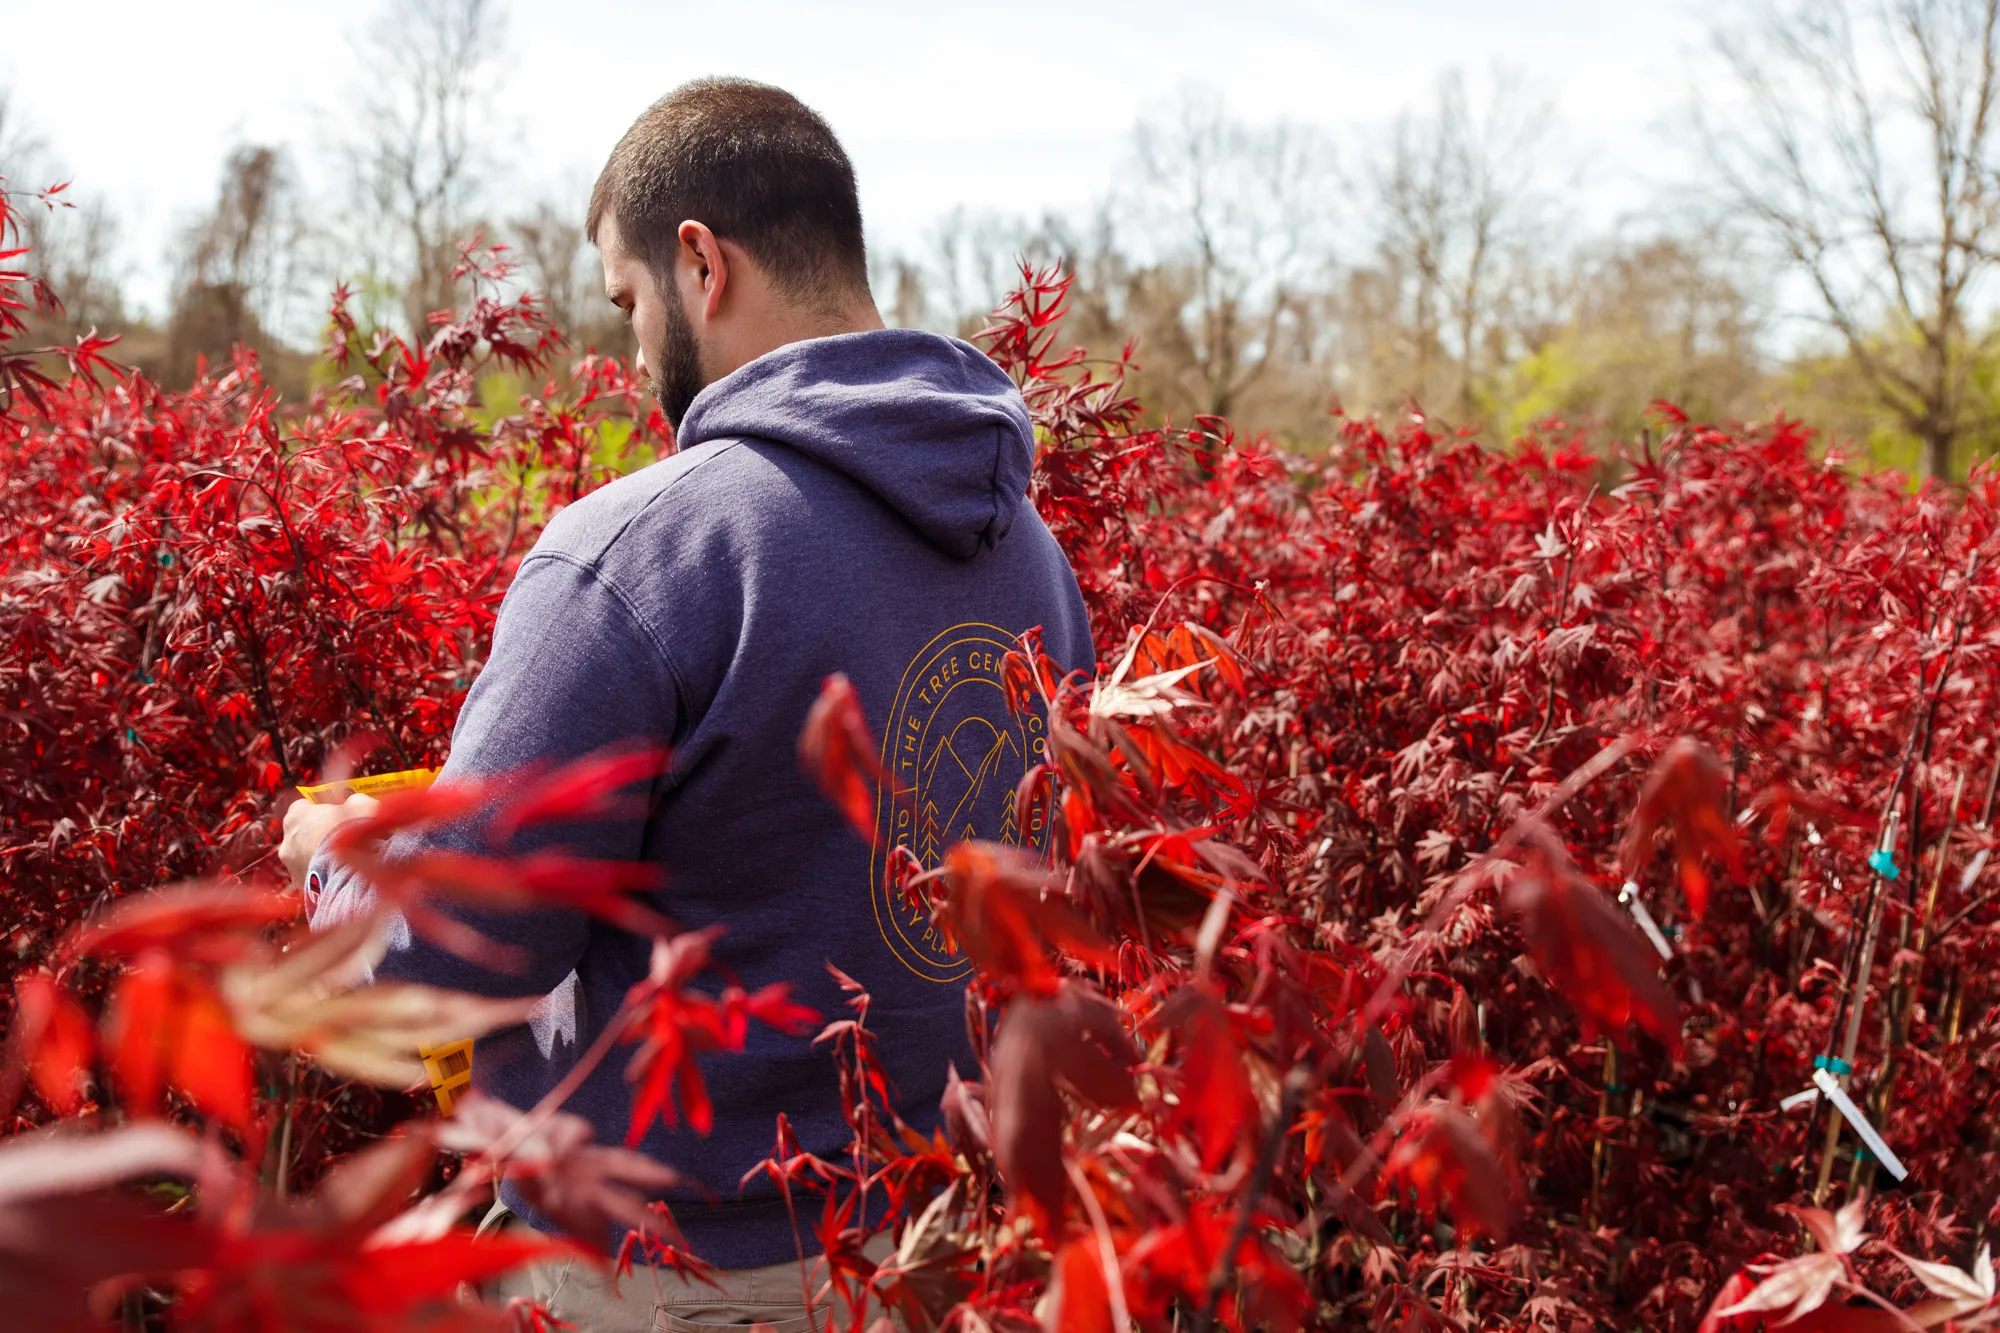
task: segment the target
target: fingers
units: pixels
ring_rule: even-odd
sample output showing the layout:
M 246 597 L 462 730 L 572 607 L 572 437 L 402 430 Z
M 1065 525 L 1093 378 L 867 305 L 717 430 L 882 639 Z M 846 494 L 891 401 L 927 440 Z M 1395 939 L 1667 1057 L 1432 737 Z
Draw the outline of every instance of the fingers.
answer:
M 307 866 L 323 835 L 314 811 L 331 808 L 316 806 L 306 800 L 300 800 L 289 807 L 284 815 L 282 836 L 278 852 L 279 857 L 293 883 L 303 885 L 307 871 Z
M 373 796 L 351 792 L 341 804 L 321 805 L 302 799 L 294 802 L 286 809 L 283 819 L 279 858 L 295 884 L 304 885 L 310 861 L 327 835 L 334 827 L 350 820 L 370 817 L 379 810 L 380 802 Z
M 329 830 L 345 818 L 343 807 L 313 804 L 302 800 L 289 807 L 285 816 L 279 858 L 295 884 L 304 885 L 309 864 Z

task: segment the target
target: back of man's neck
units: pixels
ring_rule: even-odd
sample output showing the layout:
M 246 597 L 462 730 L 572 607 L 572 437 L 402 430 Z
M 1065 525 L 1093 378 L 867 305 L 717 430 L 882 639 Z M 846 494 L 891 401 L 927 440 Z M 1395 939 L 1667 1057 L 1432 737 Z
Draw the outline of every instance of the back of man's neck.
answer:
M 851 303 L 833 310 L 796 308 L 783 317 L 771 320 L 759 331 L 761 336 L 744 342 L 739 348 L 732 370 L 785 346 L 814 339 L 883 329 L 887 326 L 872 301 Z
M 788 341 L 794 341 L 876 330 L 886 327 L 885 322 L 871 299 L 847 304 L 835 310 L 819 313 L 804 321 L 810 330 Z

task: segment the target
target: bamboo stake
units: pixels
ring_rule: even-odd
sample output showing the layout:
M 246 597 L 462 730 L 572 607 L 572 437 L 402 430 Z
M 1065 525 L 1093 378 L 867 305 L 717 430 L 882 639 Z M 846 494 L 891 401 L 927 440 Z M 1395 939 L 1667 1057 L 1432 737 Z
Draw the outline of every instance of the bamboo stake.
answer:
M 289 1178 L 292 1166 L 292 1148 L 299 1078 L 299 1057 L 295 1051 L 287 1055 L 287 1081 L 285 1101 L 283 1109 L 277 1163 L 276 1196 L 282 1200 L 289 1194 Z
M 1595 1127 L 1592 1160 L 1592 1177 L 1589 1207 L 1588 1225 L 1595 1229 L 1600 1208 L 1601 1188 L 1606 1165 L 1607 1150 L 1602 1126 L 1609 1113 L 1610 1099 L 1618 1077 L 1617 1047 L 1607 1038 Z
M 1945 833 L 1938 842 L 1937 860 L 1924 906 L 1919 919 L 1914 952 L 1921 958 L 1929 943 L 1931 922 L 1935 912 L 1948 855 L 1950 838 L 1955 831 L 1965 787 L 1965 775 L 1962 771 L 1956 784 Z M 1978 826 L 1982 831 L 1989 826 L 1992 812 L 1993 787 L 1989 784 L 1986 807 Z M 1911 987 L 1913 991 L 1920 985 L 1922 964 L 1920 960 L 1911 979 Z M 1996 760 L 1994 775 L 2000 777 L 2000 760 Z
M 1918 917 L 1913 954 L 1919 959 L 1906 978 L 1900 957 L 1909 941 L 1909 921 L 1907 915 L 1899 931 L 1898 954 L 1890 1006 L 1893 1028 L 1885 1031 L 1885 1050 L 1890 1060 L 1907 1035 L 1909 1015 L 1922 983 L 1922 957 L 1929 943 L 1930 931 L 1949 857 L 1949 845 L 1958 823 L 1967 777 L 1961 772 L 1955 785 L 1946 825 L 1935 846 L 1934 861 L 1925 900 Z M 1883 1083 L 1877 1087 L 1886 1086 L 1889 1067 L 1885 1060 Z M 2000 763 L 1996 763 L 1996 773 L 2000 773 Z
M 1843 1089 L 1851 1087 L 1851 1069 L 1857 1049 L 1869 978 L 1876 950 L 1880 925 L 1886 902 L 1886 880 L 1879 871 L 1873 871 L 1864 935 L 1856 954 L 1855 966 L 1849 988 L 1845 1031 L 1842 1038 L 1839 1064 L 1830 1070 Z M 1826 1130 L 1823 1140 L 1813 1198 L 1814 1206 L 1822 1206 L 1829 1188 L 1834 1155 L 1837 1148 L 1843 1122 L 1839 1113 L 1828 1105 Z M 1884 826 L 1878 849 L 1888 851 L 1894 848 L 1900 810 L 1893 807 Z
M 1902 960 L 1910 938 L 1910 915 L 1906 910 L 1899 923 L 1897 945 L 1893 956 L 1891 990 L 1883 1013 L 1880 1068 L 1867 1100 L 1868 1114 L 1877 1127 L 1885 1127 L 1900 1049 L 1907 1036 L 1909 1015 L 1915 995 L 1921 985 L 1921 964 L 1905 983 Z M 1929 884 L 1916 933 L 1916 953 L 1921 956 L 1948 859 L 1949 844 L 1956 827 L 1965 787 L 1965 772 L 1959 772 L 1947 820 L 1936 844 Z M 1850 1172 L 1850 1187 L 1858 1189 L 1873 1183 L 1873 1162 L 1856 1153 Z
M 1964 635 L 1965 621 L 1962 617 L 1953 621 L 1953 633 L 1935 682 L 1926 686 L 1926 668 L 1918 663 L 1918 692 L 1929 696 L 1913 726 L 1887 800 L 1878 856 L 1894 858 L 1899 797 L 1907 779 L 1912 835 L 1910 859 L 1913 878 L 1917 872 L 1918 832 L 1921 815 L 1921 794 L 1912 763 L 1928 764 L 1934 718 Z M 1851 1086 L 1851 1074 L 1881 922 L 1888 894 L 1888 881 L 1879 870 L 1871 877 L 1864 937 L 1854 954 L 1843 1003 L 1846 1021 L 1841 1054 L 1829 1072 L 1844 1090 Z M 1827 1123 L 1814 1193 L 1814 1206 L 1822 1206 L 1829 1186 L 1833 1155 L 1837 1147 L 1842 1119 L 1836 1109 L 1826 1105 Z M 1968 583 L 1978 564 L 1977 555 L 1968 559 L 1966 575 Z M 1919 762 L 1918 741 L 1922 737 L 1922 756 Z
M 1975 827 L 1983 833 L 1991 831 L 1995 810 L 1996 796 L 2000 796 L 2000 756 L 1996 756 L 1996 761 L 1990 773 L 1980 818 Z M 1973 898 L 1942 925 L 1926 943 L 1918 945 L 1921 953 L 1930 943 L 1945 937 L 2000 890 L 1994 890 Z M 1982 848 L 1961 878 L 1958 891 L 1962 895 L 1969 894 L 1990 860 L 1990 849 Z

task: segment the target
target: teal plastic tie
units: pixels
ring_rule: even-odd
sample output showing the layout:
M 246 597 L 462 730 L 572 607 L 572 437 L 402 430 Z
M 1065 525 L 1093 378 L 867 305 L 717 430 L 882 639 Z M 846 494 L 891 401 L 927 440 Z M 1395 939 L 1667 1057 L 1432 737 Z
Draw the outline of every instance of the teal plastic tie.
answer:
M 1877 849 L 1870 854 L 1868 861 L 1870 868 L 1883 878 L 1892 881 L 1898 878 L 1900 873 L 1892 852 L 1887 849 Z
M 1848 1062 L 1840 1058 L 1821 1055 L 1814 1057 L 1813 1066 L 1817 1069 L 1827 1069 L 1837 1075 L 1851 1075 L 1854 1067 Z

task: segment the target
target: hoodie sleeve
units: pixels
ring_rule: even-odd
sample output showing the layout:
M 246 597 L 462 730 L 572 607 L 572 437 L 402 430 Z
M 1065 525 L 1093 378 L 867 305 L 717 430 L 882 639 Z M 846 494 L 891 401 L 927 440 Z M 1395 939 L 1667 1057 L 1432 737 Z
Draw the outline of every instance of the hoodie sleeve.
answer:
M 679 709 L 674 669 L 654 632 L 594 567 L 560 552 L 535 552 L 524 561 L 498 615 L 490 658 L 469 693 L 454 729 L 451 752 L 438 781 L 560 765 L 618 743 L 674 738 Z M 555 988 L 582 958 L 590 920 L 576 911 L 479 912 L 453 907 L 450 914 L 500 943 L 523 949 L 528 965 L 516 974 L 479 966 L 412 935 L 397 921 L 376 976 L 501 997 L 544 995 Z M 513 844 L 519 852 L 558 845 L 568 854 L 595 859 L 638 860 L 643 854 L 647 819 L 639 812 L 628 818 L 537 827 Z M 319 886 L 311 926 L 322 931 L 373 906 L 373 889 L 322 849 L 309 866 L 308 884 Z M 389 846 L 392 857 L 438 848 L 483 849 L 480 830 L 472 824 L 399 837 Z

